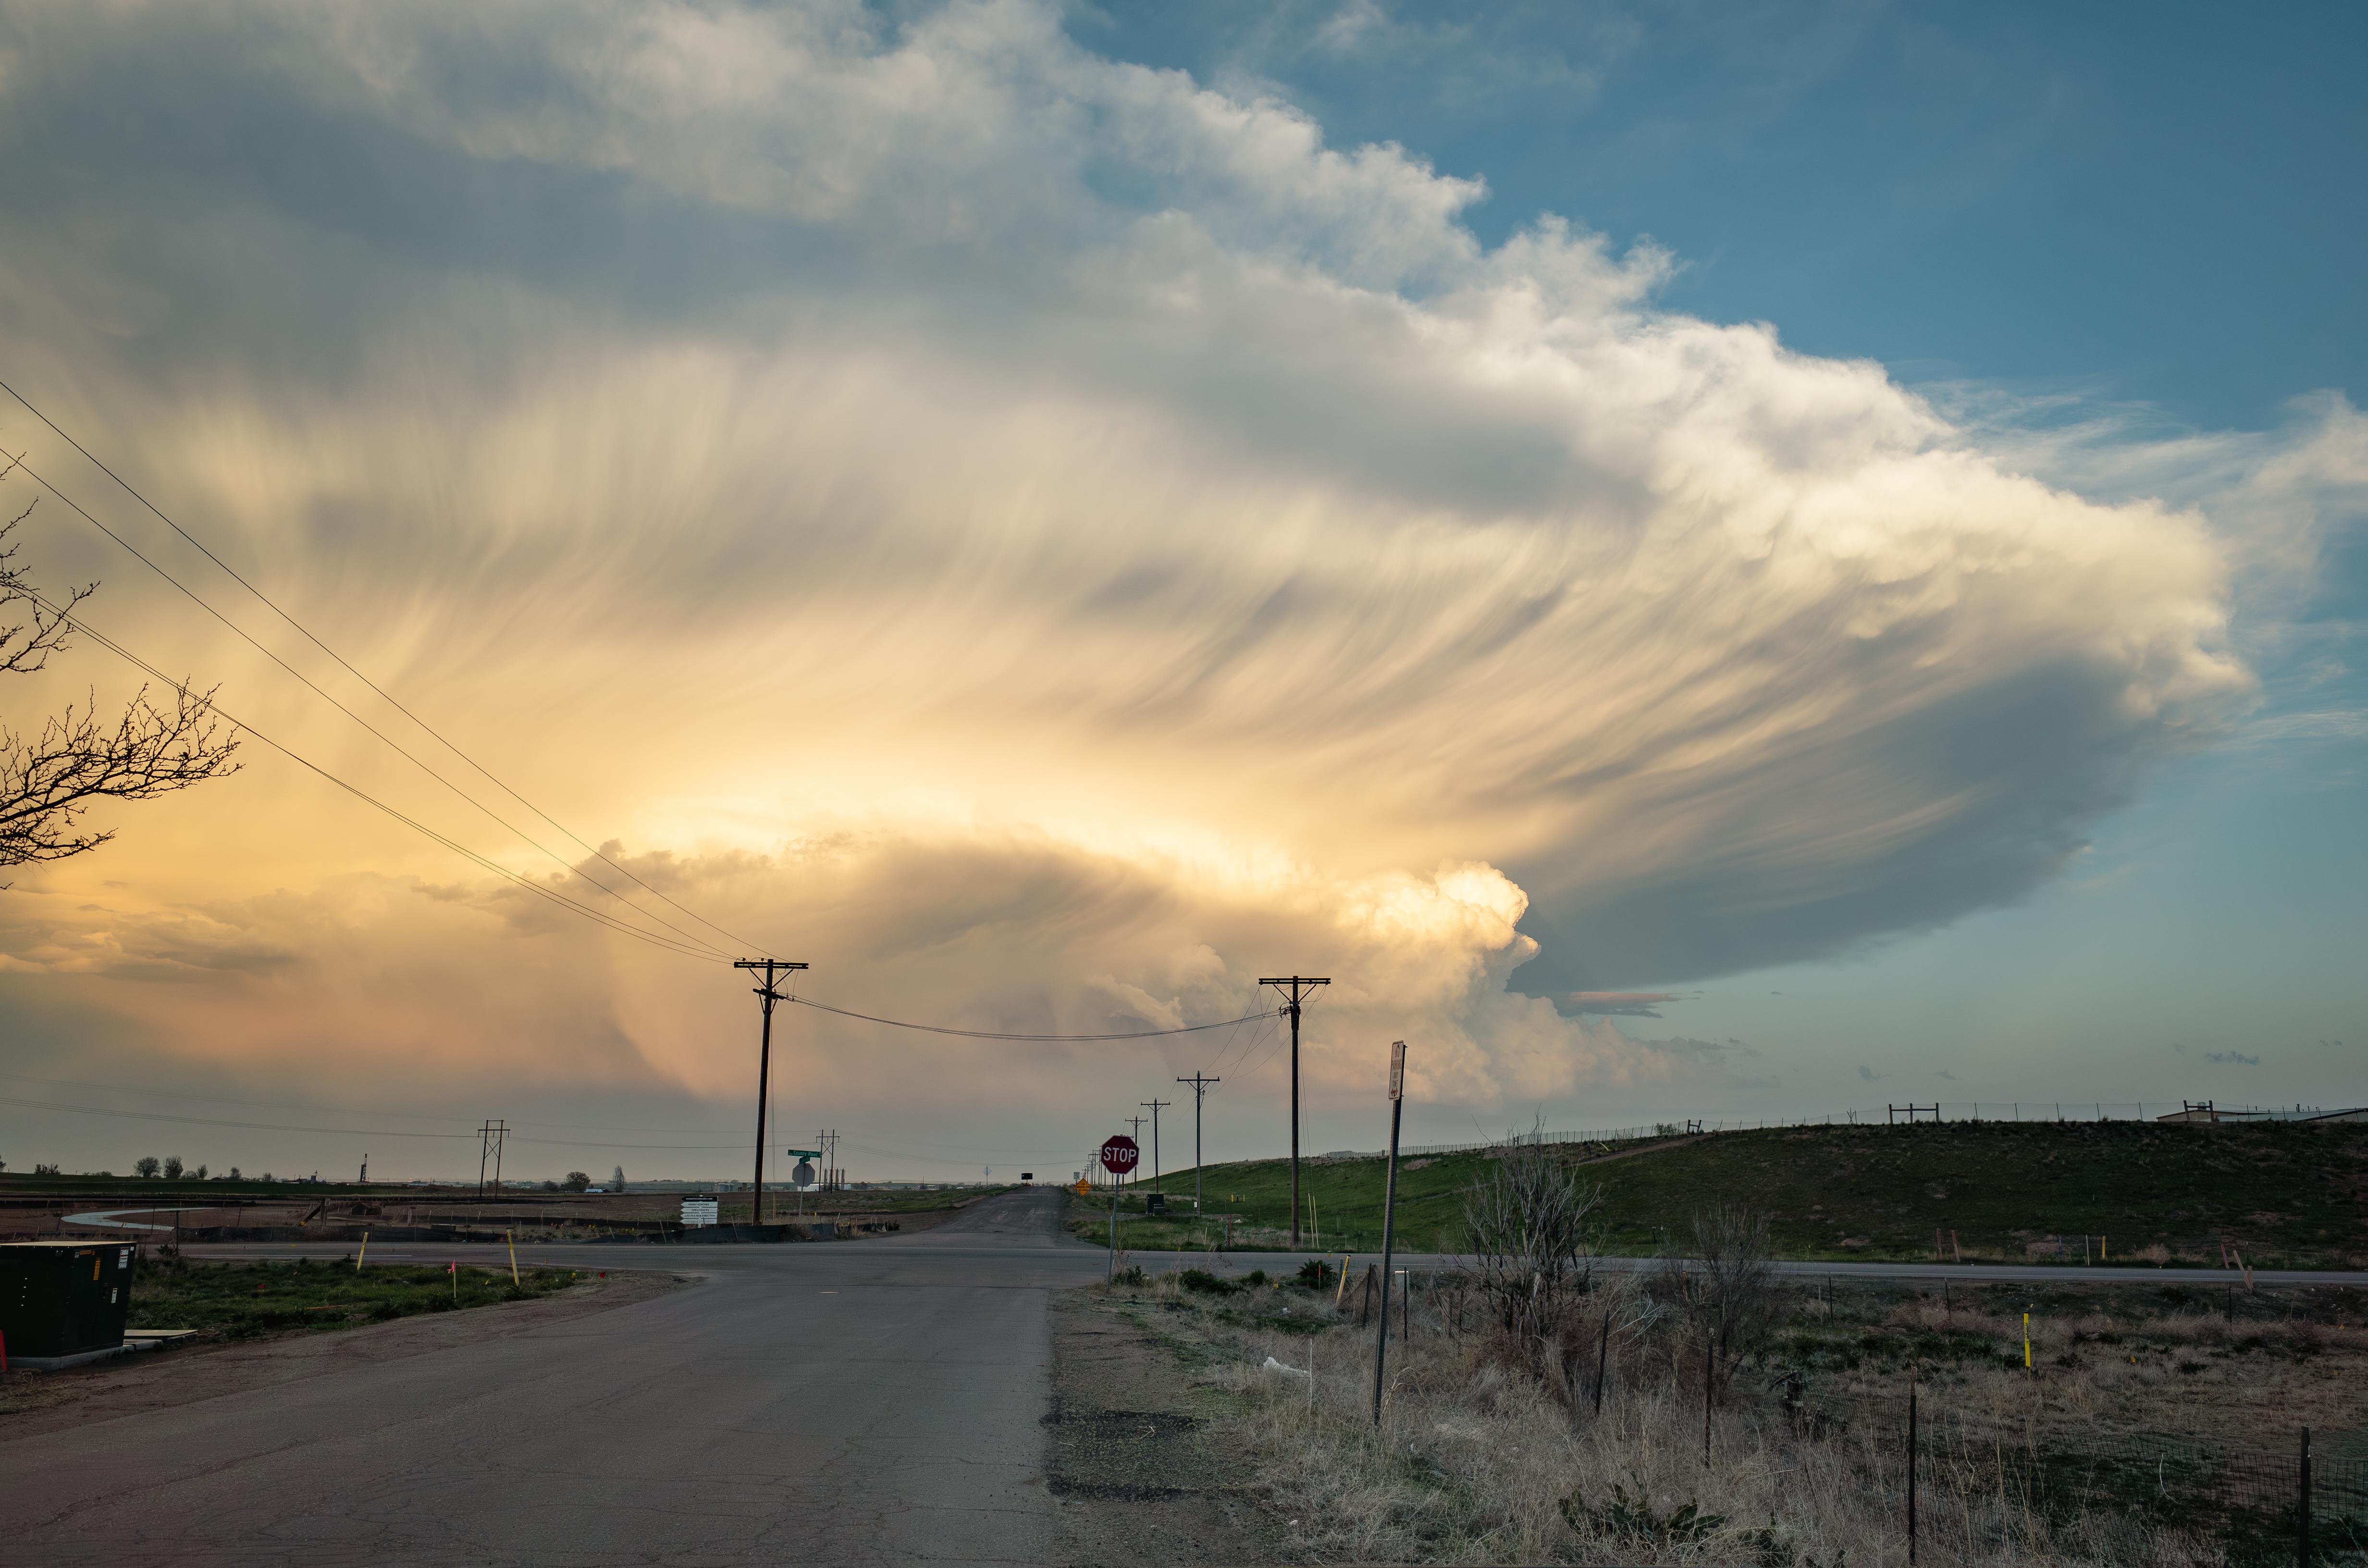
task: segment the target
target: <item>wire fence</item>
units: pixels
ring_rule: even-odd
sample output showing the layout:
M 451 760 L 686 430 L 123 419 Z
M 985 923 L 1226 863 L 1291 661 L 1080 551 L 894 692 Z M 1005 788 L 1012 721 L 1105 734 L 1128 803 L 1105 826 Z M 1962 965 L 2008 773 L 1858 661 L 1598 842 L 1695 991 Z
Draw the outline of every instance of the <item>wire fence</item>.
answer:
M 2296 1429 L 2288 1436 L 2241 1445 L 2144 1434 L 2087 1435 L 2075 1441 L 2043 1437 L 2012 1447 L 1966 1432 L 1935 1438 L 1920 1460 L 1929 1475 L 1943 1485 L 1952 1467 L 1998 1476 L 2037 1510 L 2060 1519 L 2089 1511 L 2135 1514 L 2157 1523 L 2228 1540 L 2231 1562 L 2333 1564 L 2368 1560 L 2368 1431 Z
M 1474 1152 L 1527 1144 L 1619 1144 L 1656 1139 L 1724 1131 L 1912 1122 L 2055 1122 L 2195 1120 L 2226 1122 L 2368 1119 L 2368 1110 L 2297 1106 L 2290 1108 L 2215 1107 L 2206 1102 L 1929 1102 L 1918 1105 L 1845 1108 L 1815 1117 L 1739 1119 L 1688 1119 L 1608 1129 L 1532 1131 L 1470 1142 L 1402 1146 L 1401 1154 L 1421 1156 Z

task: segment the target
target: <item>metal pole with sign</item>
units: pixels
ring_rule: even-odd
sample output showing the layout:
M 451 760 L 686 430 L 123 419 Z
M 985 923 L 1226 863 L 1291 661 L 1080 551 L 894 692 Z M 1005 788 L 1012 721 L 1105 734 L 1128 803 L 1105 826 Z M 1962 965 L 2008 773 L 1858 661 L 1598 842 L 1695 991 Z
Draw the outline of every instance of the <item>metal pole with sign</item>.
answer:
M 1406 1043 L 1401 1040 L 1393 1042 L 1389 1090 L 1392 1108 L 1390 1142 L 1385 1184 L 1383 1244 L 1380 1285 L 1381 1290 L 1372 1405 L 1374 1425 L 1378 1427 L 1381 1421 L 1392 1271 L 1391 1267 L 1394 1241 L 1395 1188 L 1397 1167 L 1403 1102 Z
M 1116 1253 L 1118 1249 L 1118 1196 L 1116 1177 L 1123 1176 L 1133 1169 L 1139 1161 L 1140 1150 L 1134 1140 L 1127 1135 L 1114 1135 L 1105 1141 L 1099 1151 L 1101 1164 L 1112 1174 L 1110 1256 L 1106 1278 L 1114 1281 Z

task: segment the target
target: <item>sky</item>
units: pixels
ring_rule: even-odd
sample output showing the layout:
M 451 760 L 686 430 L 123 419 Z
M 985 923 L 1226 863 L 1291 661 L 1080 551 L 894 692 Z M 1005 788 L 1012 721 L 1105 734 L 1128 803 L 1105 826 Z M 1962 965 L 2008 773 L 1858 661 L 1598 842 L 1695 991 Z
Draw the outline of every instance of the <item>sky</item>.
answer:
M 1409 1042 L 1409 1142 L 1659 1120 L 1813 1117 L 1899 1102 L 2361 1104 L 2368 687 L 2351 646 L 2368 581 L 2359 97 L 2343 77 L 2368 22 L 2343 6 L 2086 12 L 2013 6 L 1263 4 L 250 4 L 0 6 L 0 378 L 57 426 L 0 396 L 19 561 L 47 584 L 97 583 L 90 628 L 201 687 L 250 733 L 237 776 L 98 819 L 117 838 L 0 891 L 0 1161 L 122 1170 L 142 1153 L 308 1175 L 465 1173 L 486 1116 L 518 1126 L 515 1174 L 733 1175 L 748 1158 L 758 1018 L 738 955 L 801 960 L 799 995 L 861 1014 L 1001 1035 L 1177 1033 L 1133 1040 L 996 1041 L 785 1007 L 774 1038 L 776 1125 L 837 1129 L 857 1177 L 1062 1174 L 1156 1097 L 1169 1168 L 1190 1161 L 1189 1074 L 1207 1073 L 1210 1158 L 1280 1152 L 1290 1080 L 1262 976 L 1324 974 L 1302 1048 L 1310 1149 L 1379 1147 L 1389 1041 Z M 120 703 L 143 677 L 89 638 L 0 699 L 17 732 L 73 702 Z

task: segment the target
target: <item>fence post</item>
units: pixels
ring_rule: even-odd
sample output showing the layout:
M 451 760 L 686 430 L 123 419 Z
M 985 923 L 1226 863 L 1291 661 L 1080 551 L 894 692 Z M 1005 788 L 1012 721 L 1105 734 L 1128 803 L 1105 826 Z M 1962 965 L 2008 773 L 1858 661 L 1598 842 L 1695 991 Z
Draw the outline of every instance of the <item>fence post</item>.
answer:
M 2311 1558 L 2311 1467 L 2309 1429 L 2305 1426 L 2300 1434 L 2298 1503 L 2297 1561 L 2299 1568 L 2308 1568 Z
M 1593 1398 L 1593 1415 L 1600 1418 L 1602 1406 L 1605 1377 L 1608 1364 L 1608 1346 L 1610 1324 L 1610 1309 L 1608 1305 L 1604 1310 L 1599 1342 L 1599 1359 Z
M 1702 1460 L 1705 1467 L 1710 1464 L 1712 1443 L 1712 1412 L 1713 1378 L 1715 1367 L 1716 1343 L 1714 1338 L 1706 1336 L 1705 1346 L 1705 1369 L 1703 1418 L 1703 1439 Z
M 1907 1449 L 1907 1560 L 1912 1568 L 1917 1560 L 1918 1476 L 1918 1413 L 1917 1388 L 1912 1372 L 1908 1399 Z

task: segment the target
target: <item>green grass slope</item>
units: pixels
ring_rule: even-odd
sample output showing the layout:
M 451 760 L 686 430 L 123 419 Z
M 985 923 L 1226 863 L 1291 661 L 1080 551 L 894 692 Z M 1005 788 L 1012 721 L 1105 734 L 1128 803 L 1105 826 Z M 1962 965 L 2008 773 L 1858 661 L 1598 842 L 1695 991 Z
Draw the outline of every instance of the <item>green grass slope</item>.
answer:
M 1743 1201 L 1768 1211 L 1782 1253 L 1796 1258 L 1918 1258 L 1933 1256 L 1936 1231 L 1971 1259 L 2082 1261 L 2084 1236 L 2100 1239 L 2107 1262 L 2220 1261 L 2219 1243 L 2231 1243 L 2255 1266 L 2357 1267 L 2368 1263 L 2368 1124 L 1957 1123 L 1764 1130 L 1677 1139 L 1609 1154 L 1560 1152 L 1577 1176 L 1603 1187 L 1603 1246 L 1623 1255 L 1659 1251 L 1666 1234 L 1682 1240 L 1691 1215 L 1716 1201 Z M 1153 1247 L 1217 1239 L 1216 1215 L 1236 1215 L 1236 1244 L 1270 1244 L 1289 1218 L 1289 1163 L 1264 1161 L 1210 1167 L 1204 1176 L 1210 1221 L 1131 1221 L 1121 1245 Z M 1463 1195 L 1494 1163 L 1486 1153 L 1406 1161 L 1400 1171 L 1399 1244 L 1406 1248 L 1459 1247 Z M 1372 1158 L 1303 1165 L 1304 1188 L 1326 1248 L 1369 1251 L 1379 1245 L 1383 1162 Z M 1079 1200 L 1074 1228 L 1093 1240 L 1108 1234 L 1099 1198 Z M 1190 1199 L 1192 1172 L 1167 1175 L 1166 1191 Z M 1139 1213 L 1141 1187 L 1124 1206 Z

